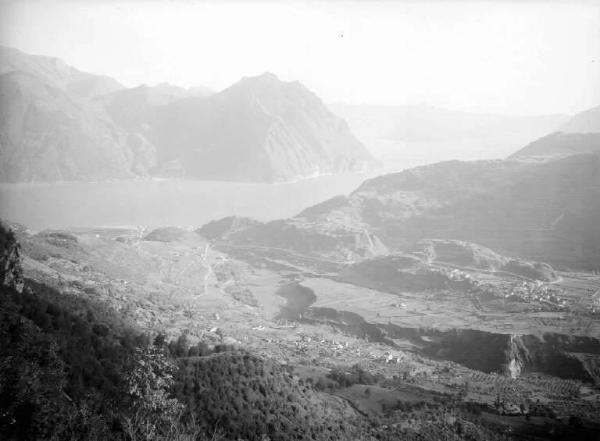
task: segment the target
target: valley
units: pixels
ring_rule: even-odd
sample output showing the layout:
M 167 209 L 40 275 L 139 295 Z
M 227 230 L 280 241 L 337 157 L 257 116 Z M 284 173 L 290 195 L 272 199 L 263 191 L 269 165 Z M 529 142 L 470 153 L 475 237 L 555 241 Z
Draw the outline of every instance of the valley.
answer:
M 379 433 L 420 434 L 431 409 L 436 409 L 436 423 L 455 431 L 457 424 L 472 424 L 521 439 L 544 439 L 552 434 L 576 433 L 584 437 L 596 431 L 600 406 L 600 320 L 594 308 L 593 294 L 600 289 L 600 275 L 584 271 L 563 271 L 521 260 L 519 266 L 499 254 L 461 242 L 431 241 L 411 253 L 395 254 L 346 262 L 279 248 L 230 245 L 226 239 L 208 239 L 193 231 L 175 228 L 154 230 L 113 228 L 55 230 L 34 234 L 15 226 L 22 247 L 24 275 L 62 292 L 105 302 L 151 334 L 164 333 L 169 339 L 184 334 L 192 344 L 198 341 L 236 346 L 289 367 L 296 378 L 314 385 L 320 393 L 347 402 L 362 418 L 379 420 Z M 369 374 L 368 380 L 340 380 L 352 375 L 354 367 Z M 568 421 L 576 417 L 584 425 L 574 428 Z
M 0 38 L 0 440 L 13 441 L 598 441 L 600 432 L 600 138 L 598 12 L 592 2 L 449 2 L 139 2 L 6 2 L 0 8 L 10 20 Z
M 207 187 L 199 192 L 199 218 L 174 207 L 197 187 L 179 181 L 179 190 L 166 192 L 165 205 L 138 203 L 174 213 L 199 224 L 193 227 L 140 224 L 136 227 L 86 226 L 33 230 L 16 223 L 10 224 L 20 246 L 25 286 L 44 286 L 66 296 L 104 305 L 151 338 L 161 337 L 179 364 L 182 384 L 176 389 L 207 432 L 218 426 L 230 437 L 263 433 L 282 440 L 292 433 L 301 438 L 299 417 L 312 420 L 315 439 L 424 439 L 594 439 L 600 427 L 600 242 L 599 219 L 600 163 L 597 152 L 541 160 L 519 159 L 468 162 L 448 161 L 367 179 L 349 194 L 326 199 L 283 218 L 251 218 L 261 207 L 258 186 L 243 218 L 226 209 L 222 219 L 212 219 Z M 248 408 L 267 408 L 283 394 L 289 399 L 276 410 L 286 424 L 250 417 L 240 426 L 225 415 Z M 296 204 L 293 191 L 315 198 L 310 188 L 328 188 L 319 180 L 286 184 L 267 190 Z M 199 387 L 216 397 L 212 407 L 193 400 Z M 232 200 L 242 200 L 239 184 L 231 184 Z M 230 376 L 209 378 L 215 365 Z M 224 195 L 215 182 L 216 207 Z M 175 183 L 168 181 L 159 184 L 170 190 Z M 134 202 L 127 216 L 137 216 Z M 323 177 L 342 184 L 342 179 Z
M 99 305 L 109 310 L 113 321 L 127 323 L 141 335 L 136 338 L 144 351 L 163 350 L 179 367 L 171 393 L 181 400 L 198 431 L 220 430 L 225 439 L 268 437 L 274 440 L 307 439 L 300 428 L 309 420 L 312 439 L 437 439 L 528 440 L 594 439 L 600 428 L 600 242 L 599 217 L 600 163 L 597 151 L 557 158 L 443 162 L 367 179 L 347 195 L 330 195 L 339 188 L 351 185 L 358 175 L 326 177 L 266 187 L 233 183 L 156 182 L 164 196 L 153 203 L 124 194 L 117 198 L 100 190 L 108 204 L 121 204 L 129 210 L 108 210 L 115 226 L 99 226 L 103 205 L 92 202 L 88 226 L 47 228 L 59 218 L 41 219 L 37 230 L 9 221 L 16 238 L 4 266 L 21 268 L 22 276 L 10 275 L 9 286 L 21 276 L 24 295 L 62 299 Z M 139 219 L 138 227 L 125 226 L 115 220 L 126 212 L 127 219 Z M 233 201 L 245 201 L 243 206 L 222 204 L 226 186 Z M 149 206 L 157 213 L 153 226 L 143 222 Z M 64 188 L 89 196 L 74 182 Z M 304 197 L 318 201 L 299 212 Z M 187 218 L 186 227 L 165 220 Z M 266 209 L 270 197 L 278 207 L 276 211 Z M 20 301 L 15 292 L 1 301 Z M 94 324 L 91 331 L 103 334 L 105 329 Z M 215 210 L 223 210 L 224 218 L 214 219 Z M 31 316 L 48 327 L 41 314 Z M 67 197 L 64 203 L 77 204 L 77 198 Z M 190 192 L 197 195 L 198 204 L 191 203 Z M 230 419 L 232 411 L 242 419 Z

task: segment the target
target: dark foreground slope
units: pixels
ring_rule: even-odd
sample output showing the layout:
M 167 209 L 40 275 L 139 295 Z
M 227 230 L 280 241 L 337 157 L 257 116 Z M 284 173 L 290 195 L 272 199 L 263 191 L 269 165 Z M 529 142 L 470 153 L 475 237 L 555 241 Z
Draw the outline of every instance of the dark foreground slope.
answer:
M 264 259 L 251 265 L 219 252 L 195 233 L 163 228 L 146 235 L 133 230 L 99 228 L 92 230 L 48 231 L 32 235 L 20 228 L 18 236 L 23 242 L 24 275 L 56 287 L 56 291 L 27 280 L 22 295 L 3 296 L 2 310 L 14 315 L 7 323 L 28 319 L 39 328 L 44 345 L 34 340 L 17 359 L 20 367 L 39 346 L 50 347 L 55 342 L 65 381 L 46 375 L 39 384 L 60 384 L 45 395 L 48 404 L 24 413 L 44 422 L 43 408 L 55 416 L 64 415 L 54 409 L 64 397 L 67 421 L 77 421 L 75 410 L 86 409 L 87 419 L 65 432 L 51 432 L 62 439 L 200 439 L 219 431 L 228 440 L 272 439 L 433 440 L 568 439 L 594 439 L 597 417 L 598 343 L 595 339 L 548 334 L 532 339 L 523 328 L 585 326 L 590 313 L 578 307 L 577 293 L 567 296 L 568 304 L 542 302 L 538 295 L 561 291 L 545 291 L 565 273 L 511 259 L 479 246 L 454 241 L 425 241 L 409 255 L 391 255 L 346 265 L 282 250 L 262 250 Z M 31 372 L 9 363 L 25 331 L 15 326 L 2 341 L 2 362 L 14 384 L 27 384 Z M 218 240 L 253 223 L 231 220 L 200 231 Z M 44 435 L 18 435 L 8 426 L 7 439 L 44 439 Z M 22 307 L 23 302 L 45 301 L 43 308 Z M 119 318 L 121 313 L 136 321 L 140 331 Z M 58 306 L 70 314 L 56 321 Z M 19 399 L 27 403 L 32 395 L 26 390 Z M 61 428 L 61 418 L 51 419 L 52 427 Z M 233 251 L 259 252 L 250 246 Z M 538 320 L 558 317 L 560 322 Z M 156 432 L 144 434 L 144 426 Z M 597 331 L 593 325 L 582 332 Z M 532 322 L 529 311 L 539 318 Z
M 167 345 L 164 336 L 149 336 L 130 324 L 118 313 L 101 303 L 65 294 L 31 280 L 21 280 L 19 249 L 13 235 L 0 224 L 1 264 L 4 282 L 0 288 L 0 437 L 9 440 L 141 439 L 163 440 L 204 439 L 218 431 L 221 439 L 258 439 L 263 435 L 275 440 L 290 439 L 288 435 L 294 433 L 294 439 L 343 439 L 354 430 L 351 422 L 356 414 L 341 401 L 304 387 L 277 363 L 241 352 L 209 355 L 215 351 L 230 349 L 223 346 L 210 349 L 206 344 L 190 346 L 184 337 Z
M 2 250 L 1 268 L 11 270 L 11 278 L 3 274 L 5 283 L 0 287 L 0 438 L 8 440 L 186 440 L 347 440 L 396 439 L 400 432 L 405 439 L 419 439 L 432 434 L 439 440 L 463 440 L 474 434 L 481 440 L 502 439 L 484 427 L 474 426 L 464 433 L 460 425 L 444 423 L 437 417 L 428 425 L 393 429 L 375 416 L 365 416 L 333 388 L 327 392 L 297 375 L 293 366 L 284 367 L 275 361 L 224 345 L 211 346 L 202 341 L 190 345 L 185 334 L 167 344 L 163 335 L 150 336 L 133 327 L 115 311 L 99 302 L 66 294 L 26 278 L 23 288 L 19 269 L 19 247 L 12 234 L 0 226 Z M 54 240 L 69 240 L 68 235 L 54 236 Z M 420 418 L 433 418 L 433 413 L 423 413 Z M 336 380 L 329 380 L 330 386 L 341 387 Z
M 352 420 L 357 418 L 356 412 L 344 401 L 333 397 L 326 398 L 274 361 L 262 359 L 247 353 L 227 352 L 208 356 L 183 359 L 178 392 L 190 410 L 207 429 L 220 425 L 229 437 L 242 437 L 246 439 L 260 439 L 261 434 L 269 434 L 270 440 L 321 439 L 326 440 L 349 439 L 357 432 Z

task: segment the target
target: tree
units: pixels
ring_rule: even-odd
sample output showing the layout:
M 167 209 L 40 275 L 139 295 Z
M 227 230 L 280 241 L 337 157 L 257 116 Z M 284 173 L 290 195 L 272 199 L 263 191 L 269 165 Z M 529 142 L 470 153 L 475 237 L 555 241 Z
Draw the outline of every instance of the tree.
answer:
M 160 333 L 158 334 L 157 334 L 153 341 L 153 345 L 159 348 L 163 347 L 163 346 L 165 343 L 166 337 L 164 334 Z
M 163 437 L 175 430 L 180 430 L 180 422 L 184 407 L 178 400 L 169 395 L 174 382 L 175 364 L 165 356 L 162 350 L 155 346 L 136 350 L 136 359 L 133 370 L 128 377 L 129 394 L 132 401 L 131 411 L 124 419 L 124 426 L 128 435 L 132 441 L 141 440 L 147 441 Z
M 45 335 L 30 321 L 8 311 L 0 311 L 0 438 L 15 439 L 38 439 L 49 438 L 63 422 L 65 403 L 62 399 L 65 380 L 63 363 L 57 354 L 58 348 L 55 341 Z
M 171 341 L 169 344 L 169 351 L 173 357 L 178 358 L 184 357 L 188 355 L 189 345 L 188 339 L 186 334 L 181 334 L 176 341 Z

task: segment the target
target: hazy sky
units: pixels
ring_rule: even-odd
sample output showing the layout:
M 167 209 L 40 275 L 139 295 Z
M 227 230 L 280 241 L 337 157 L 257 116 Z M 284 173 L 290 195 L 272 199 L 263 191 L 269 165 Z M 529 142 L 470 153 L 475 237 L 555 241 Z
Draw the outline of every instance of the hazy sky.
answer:
M 168 82 L 183 86 L 203 85 L 219 90 L 237 81 L 240 77 L 270 71 L 285 80 L 299 80 L 327 101 L 379 104 L 425 103 L 449 108 L 513 114 L 550 113 L 573 113 L 600 104 L 600 1 L 432 1 L 416 2 L 336 1 L 222 2 L 200 1 L 12 1 L 0 0 L 0 43 L 31 53 L 55 56 L 82 70 L 110 75 L 127 86 Z

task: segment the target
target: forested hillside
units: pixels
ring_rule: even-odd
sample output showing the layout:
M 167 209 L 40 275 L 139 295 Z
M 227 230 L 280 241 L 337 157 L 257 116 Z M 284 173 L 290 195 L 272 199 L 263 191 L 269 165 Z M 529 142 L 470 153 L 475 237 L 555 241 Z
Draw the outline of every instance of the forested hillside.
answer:
M 0 224 L 0 266 L 3 283 L 0 288 L 0 438 L 8 440 L 154 440 L 158 441 L 209 440 L 236 441 L 245 440 L 366 440 L 423 439 L 432 435 L 441 440 L 502 439 L 487 429 L 472 423 L 466 431 L 461 421 L 448 423 L 444 416 L 453 402 L 417 402 L 408 413 L 398 413 L 400 400 L 383 405 L 384 413 L 377 416 L 357 409 L 345 391 L 363 383 L 377 387 L 384 377 L 370 375 L 356 366 L 347 371 L 342 368 L 315 379 L 303 375 L 303 366 L 281 362 L 257 353 L 253 347 L 191 339 L 185 332 L 170 341 L 162 334 L 144 332 L 119 312 L 99 301 L 63 292 L 22 276 L 20 248 L 13 233 Z M 420 423 L 412 426 L 399 425 L 410 416 Z

